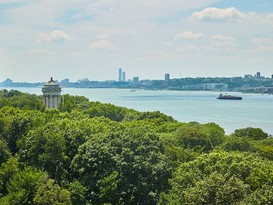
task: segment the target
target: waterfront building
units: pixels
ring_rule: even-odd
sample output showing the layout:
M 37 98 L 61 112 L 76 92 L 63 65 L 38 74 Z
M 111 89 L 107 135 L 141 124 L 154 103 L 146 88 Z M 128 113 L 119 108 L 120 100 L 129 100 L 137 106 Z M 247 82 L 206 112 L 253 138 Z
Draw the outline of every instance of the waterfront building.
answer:
M 259 72 L 257 72 L 256 75 L 257 78 L 260 78 L 261 77 L 261 73 Z
M 126 72 L 122 71 L 122 68 L 119 68 L 119 72 L 118 79 L 119 82 L 125 82 L 126 80 Z
M 247 74 L 243 77 L 248 79 L 250 78 L 254 78 L 253 77 L 251 74 Z
M 165 75 L 165 81 L 169 81 L 170 79 L 170 74 L 168 73 L 166 74 Z
M 133 77 L 133 83 L 139 83 L 139 77 Z
M 121 82 L 123 78 L 123 75 L 122 68 L 119 68 L 119 70 L 118 81 Z
M 125 82 L 126 80 L 126 72 L 122 72 L 122 82 Z
M 59 84 L 54 81 L 52 77 L 51 78 L 49 82 L 48 80 L 48 84 L 47 82 L 42 88 L 43 98 L 43 104 L 45 104 L 46 108 L 57 108 L 61 102 L 61 88 Z

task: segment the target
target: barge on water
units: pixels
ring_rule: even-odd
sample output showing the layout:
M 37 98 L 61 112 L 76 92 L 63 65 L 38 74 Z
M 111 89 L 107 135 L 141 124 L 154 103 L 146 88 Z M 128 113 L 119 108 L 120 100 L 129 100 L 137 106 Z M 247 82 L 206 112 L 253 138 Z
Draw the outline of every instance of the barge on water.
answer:
M 225 100 L 242 100 L 242 97 L 239 96 L 227 95 L 220 94 L 216 99 Z

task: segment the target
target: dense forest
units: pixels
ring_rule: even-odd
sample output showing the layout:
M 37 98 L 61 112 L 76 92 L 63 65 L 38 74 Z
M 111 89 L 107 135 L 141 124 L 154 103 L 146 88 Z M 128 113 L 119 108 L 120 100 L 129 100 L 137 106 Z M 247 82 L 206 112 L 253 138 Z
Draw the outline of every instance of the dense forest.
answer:
M 64 103 L 57 109 L 45 109 L 41 96 L 28 94 L 13 90 L 0 90 L 0 205 L 51 205 L 120 204 L 152 204 L 168 204 L 175 205 L 186 204 L 190 205 L 215 204 L 223 205 L 230 204 L 242 205 L 251 204 L 273 204 L 273 140 L 259 128 L 244 128 L 236 130 L 230 135 L 225 135 L 224 130 L 215 123 L 201 124 L 194 122 L 187 123 L 179 122 L 168 116 L 159 112 L 141 112 L 108 104 L 89 101 L 86 97 L 64 95 Z

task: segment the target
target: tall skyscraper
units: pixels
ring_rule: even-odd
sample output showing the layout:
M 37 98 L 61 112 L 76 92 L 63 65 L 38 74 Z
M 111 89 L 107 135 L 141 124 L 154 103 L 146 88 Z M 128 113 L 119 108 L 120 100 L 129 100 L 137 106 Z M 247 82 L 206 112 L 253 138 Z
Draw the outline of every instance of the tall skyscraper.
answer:
M 121 67 L 120 69 L 119 67 L 119 72 L 118 81 L 121 82 L 125 82 L 126 80 L 126 72 L 123 72 Z
M 125 82 L 126 80 L 126 72 L 122 72 L 122 81 Z
M 123 77 L 123 73 L 122 75 L 123 71 L 122 73 L 122 68 L 119 68 L 119 70 L 118 81 L 121 82 Z
M 170 79 L 170 74 L 166 73 L 168 74 L 165 74 L 165 81 L 169 81 Z

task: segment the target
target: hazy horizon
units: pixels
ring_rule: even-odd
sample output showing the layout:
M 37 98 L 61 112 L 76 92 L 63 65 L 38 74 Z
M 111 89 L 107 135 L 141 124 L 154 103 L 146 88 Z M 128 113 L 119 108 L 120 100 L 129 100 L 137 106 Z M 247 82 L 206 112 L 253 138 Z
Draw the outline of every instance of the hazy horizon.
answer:
M 181 0 L 171 0 L 167 2 L 160 0 L 143 1 L 85 0 L 70 1 L 60 0 L 51 1 L 41 0 L 0 0 L 0 36 L 2 40 L 0 46 L 0 68 L 1 81 L 8 78 L 16 82 L 46 82 L 51 76 L 59 80 L 69 78 L 72 82 L 84 78 L 101 81 L 106 80 L 117 80 L 119 67 L 125 71 L 127 79 L 137 76 L 141 79 L 164 79 L 164 74 L 169 73 L 172 78 L 197 77 L 225 77 L 242 76 L 259 72 L 264 76 L 268 77 L 272 75 L 273 56 L 273 2 L 266 0 L 252 0 L 244 1 L 232 0 L 228 1 L 220 0 L 195 0 L 191 1 Z

